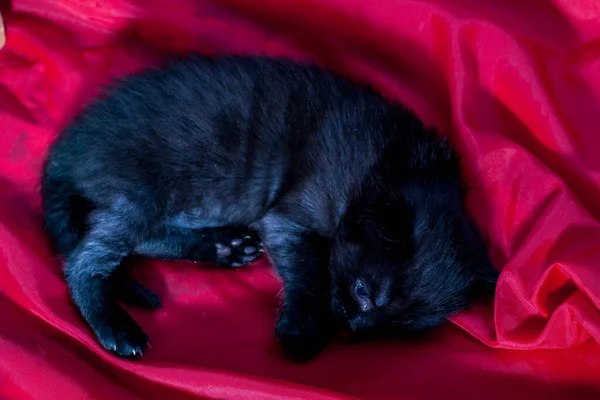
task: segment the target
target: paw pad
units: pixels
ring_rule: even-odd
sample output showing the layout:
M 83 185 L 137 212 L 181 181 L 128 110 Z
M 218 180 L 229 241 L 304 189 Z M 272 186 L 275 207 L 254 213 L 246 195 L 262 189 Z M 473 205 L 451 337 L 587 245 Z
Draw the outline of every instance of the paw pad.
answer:
M 263 251 L 262 246 L 258 238 L 247 235 L 241 236 L 239 237 L 235 237 L 229 240 L 225 240 L 215 243 L 216 259 L 217 263 L 227 267 L 238 268 L 246 265 L 259 258 Z

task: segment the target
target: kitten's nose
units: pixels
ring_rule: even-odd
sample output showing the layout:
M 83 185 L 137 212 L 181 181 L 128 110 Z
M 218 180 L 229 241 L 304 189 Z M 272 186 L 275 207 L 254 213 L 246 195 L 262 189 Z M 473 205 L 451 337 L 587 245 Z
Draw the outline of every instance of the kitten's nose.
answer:
M 357 279 L 354 284 L 352 292 L 352 296 L 357 303 L 361 311 L 364 312 L 370 311 L 373 307 L 373 303 L 371 299 L 372 295 L 371 293 L 371 289 L 362 279 Z

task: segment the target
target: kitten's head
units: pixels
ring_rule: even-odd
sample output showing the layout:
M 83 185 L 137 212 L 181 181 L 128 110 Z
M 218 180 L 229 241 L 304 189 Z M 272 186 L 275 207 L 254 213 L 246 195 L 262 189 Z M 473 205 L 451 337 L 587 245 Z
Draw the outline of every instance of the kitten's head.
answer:
M 381 335 L 414 333 L 440 324 L 448 317 L 468 307 L 483 297 L 493 294 L 498 274 L 490 264 L 482 238 L 462 206 L 462 189 L 453 180 L 417 178 L 403 184 L 401 190 L 387 191 L 379 187 L 369 189 L 382 191 L 371 196 L 367 202 L 360 202 L 357 210 L 350 210 L 343 220 L 331 249 L 330 269 L 332 282 L 331 297 L 332 310 L 340 322 L 356 334 Z

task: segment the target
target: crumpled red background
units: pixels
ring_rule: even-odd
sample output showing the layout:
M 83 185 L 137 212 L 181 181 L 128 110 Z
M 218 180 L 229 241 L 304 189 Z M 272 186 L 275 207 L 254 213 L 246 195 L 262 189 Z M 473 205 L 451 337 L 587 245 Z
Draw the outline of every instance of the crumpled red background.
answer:
M 0 53 L 0 399 L 133 399 L 137 398 L 320 399 L 364 398 L 381 399 L 461 398 L 512 399 L 600 398 L 600 98 L 600 3 L 593 0 L 433 0 L 411 1 L 389 0 L 138 0 L 16 0 L 2 9 L 7 29 L 7 45 Z M 113 77 L 158 63 L 170 54 L 191 52 L 267 54 L 314 60 L 342 73 L 370 83 L 390 98 L 406 103 L 428 123 L 451 135 L 465 161 L 466 174 L 474 189 L 469 198 L 470 209 L 488 240 L 493 264 L 502 271 L 495 304 L 482 305 L 460 315 L 426 339 L 413 343 L 378 341 L 357 345 L 332 344 L 320 357 L 305 365 L 294 365 L 283 359 L 272 335 L 279 285 L 264 260 L 242 271 L 225 271 L 184 263 L 145 262 L 138 270 L 138 278 L 161 295 L 165 307 L 157 312 L 131 311 L 152 338 L 153 348 L 139 363 L 118 359 L 102 351 L 70 303 L 57 259 L 52 259 L 41 225 L 38 189 L 41 162 L 56 133 L 99 88 Z

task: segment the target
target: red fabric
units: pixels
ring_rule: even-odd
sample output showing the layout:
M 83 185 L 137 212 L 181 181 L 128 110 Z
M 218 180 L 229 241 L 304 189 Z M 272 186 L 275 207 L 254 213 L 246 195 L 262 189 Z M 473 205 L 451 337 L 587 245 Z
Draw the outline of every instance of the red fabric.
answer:
M 339 399 L 349 396 L 378 399 L 453 398 L 522 399 L 600 398 L 600 382 L 600 160 L 600 3 L 594 0 L 431 0 L 427 1 L 371 0 L 138 0 L 15 0 L 4 12 L 8 40 L 0 58 L 0 397 L 14 399 L 138 398 Z M 41 227 L 38 189 L 40 162 L 58 130 L 98 88 L 112 77 L 157 63 L 168 54 L 193 50 L 211 53 L 260 53 L 316 60 L 343 73 L 370 82 L 388 96 L 411 106 L 425 121 L 454 136 L 474 189 L 468 200 L 477 222 L 489 238 L 492 261 L 502 271 L 496 302 L 461 314 L 421 343 L 372 342 L 359 345 L 334 344 L 310 364 L 296 366 L 282 359 L 272 335 L 279 285 L 265 262 L 237 271 L 202 269 L 190 264 L 148 262 L 139 272 L 141 280 L 160 294 L 166 306 L 158 312 L 131 311 L 151 336 L 153 348 L 139 363 L 118 359 L 102 351 L 70 303 L 57 260 L 52 260 Z

